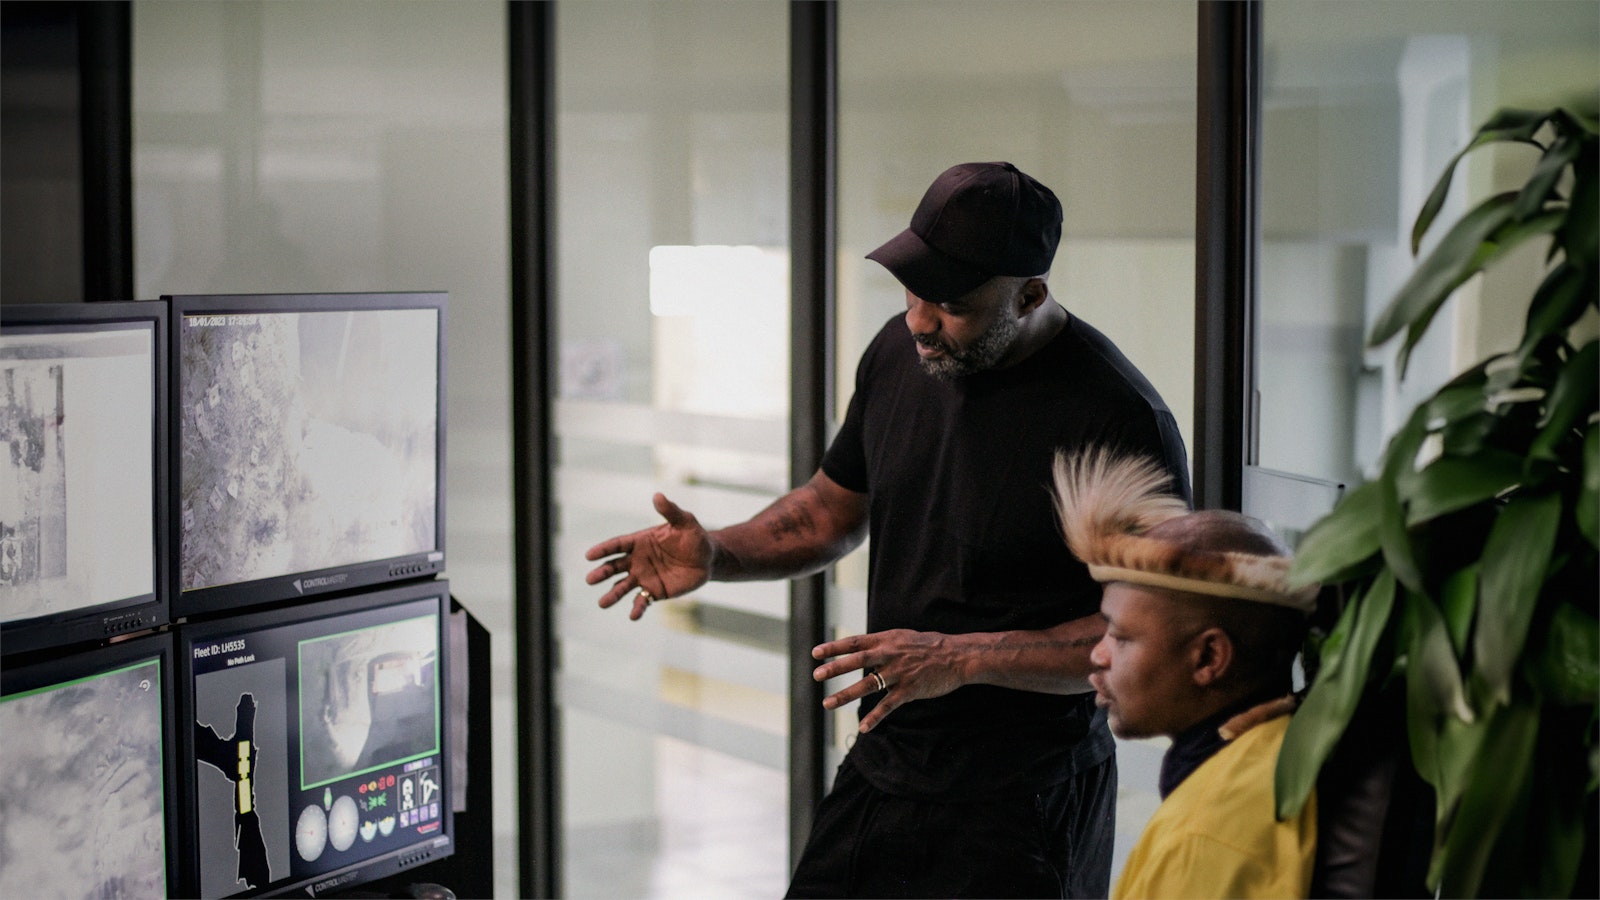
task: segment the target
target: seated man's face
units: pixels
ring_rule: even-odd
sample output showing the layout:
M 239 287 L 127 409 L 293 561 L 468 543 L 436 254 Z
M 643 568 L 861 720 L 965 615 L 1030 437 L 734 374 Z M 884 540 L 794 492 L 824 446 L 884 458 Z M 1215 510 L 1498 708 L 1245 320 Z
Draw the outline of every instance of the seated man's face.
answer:
M 1162 591 L 1122 582 L 1110 582 L 1104 589 L 1101 610 L 1108 623 L 1106 632 L 1089 657 L 1096 670 L 1089 678 L 1097 693 L 1096 703 L 1107 709 L 1110 728 L 1120 738 L 1138 738 L 1177 733 L 1204 717 L 1197 714 L 1199 691 L 1192 677 L 1194 649 L 1191 641 L 1204 627 Z

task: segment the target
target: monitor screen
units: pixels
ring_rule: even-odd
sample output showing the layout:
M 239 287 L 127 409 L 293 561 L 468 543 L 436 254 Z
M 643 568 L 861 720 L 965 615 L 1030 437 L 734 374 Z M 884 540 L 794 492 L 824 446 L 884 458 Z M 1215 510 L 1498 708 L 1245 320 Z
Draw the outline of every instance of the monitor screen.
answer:
M 0 650 L 7 654 L 115 636 L 166 624 L 166 306 L 160 302 L 0 305 L 0 487 Z
M 181 729 L 184 748 L 184 845 L 192 852 L 190 894 L 210 898 L 291 891 L 313 895 L 342 890 L 452 853 L 449 723 L 444 709 L 447 645 L 448 583 L 438 579 L 203 623 L 179 625 Z
M 173 477 L 177 526 L 175 615 L 190 616 L 435 574 L 443 570 L 443 501 L 445 294 L 171 296 L 173 331 Z
M 170 848 L 174 847 L 168 791 L 174 784 L 173 726 L 177 716 L 171 706 L 172 639 L 167 632 L 64 655 L 25 666 L 9 666 L 0 671 L 0 863 L 0 897 L 168 897 Z

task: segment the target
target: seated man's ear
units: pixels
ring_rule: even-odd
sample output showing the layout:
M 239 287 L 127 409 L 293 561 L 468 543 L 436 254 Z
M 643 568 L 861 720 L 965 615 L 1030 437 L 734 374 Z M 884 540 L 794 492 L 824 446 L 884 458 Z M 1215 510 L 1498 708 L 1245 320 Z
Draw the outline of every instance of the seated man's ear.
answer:
M 1229 672 L 1234 661 L 1235 646 L 1226 631 L 1220 627 L 1211 626 L 1194 637 L 1190 644 L 1191 673 L 1196 686 L 1205 687 L 1215 684 Z

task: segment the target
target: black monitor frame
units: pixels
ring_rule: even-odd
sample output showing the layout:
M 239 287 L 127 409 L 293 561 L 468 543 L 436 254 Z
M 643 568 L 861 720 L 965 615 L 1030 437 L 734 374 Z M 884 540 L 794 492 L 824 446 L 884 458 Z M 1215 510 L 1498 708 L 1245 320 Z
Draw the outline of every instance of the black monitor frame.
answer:
M 0 669 L 0 693 L 6 697 L 101 675 L 151 660 L 159 660 L 161 676 L 161 721 L 164 839 L 166 894 L 178 896 L 180 865 L 178 813 L 178 758 L 176 698 L 177 672 L 173 637 L 169 631 L 161 630 L 150 634 L 121 639 L 106 645 L 36 656 L 30 661 L 18 665 L 14 658 Z M 85 860 L 61 860 L 62 865 L 85 865 Z M 84 820 L 86 810 L 76 810 L 74 819 Z
M 176 628 L 178 739 L 183 762 L 179 776 L 179 818 L 183 825 L 180 884 L 186 896 L 203 896 L 198 831 L 201 827 L 199 777 L 194 724 L 198 721 L 197 659 L 213 674 L 232 669 L 226 654 L 240 654 L 255 662 L 260 639 L 282 644 L 294 639 L 297 645 L 325 635 L 313 634 L 322 622 L 328 636 L 395 622 L 412 613 L 436 614 L 438 624 L 435 675 L 439 772 L 441 779 L 439 831 L 401 846 L 380 850 L 371 856 L 314 873 L 291 874 L 259 887 L 227 896 L 320 896 L 337 893 L 451 856 L 455 852 L 453 811 L 449 798 L 453 789 L 454 725 L 451 713 L 450 587 L 446 579 L 433 579 L 199 622 L 180 623 Z M 289 742 L 300 748 L 291 755 L 302 763 L 303 735 L 299 735 L 297 697 L 301 688 L 299 667 L 285 658 L 284 685 L 285 742 L 283 766 L 290 768 Z M 291 782 L 283 809 L 293 818 L 292 802 L 301 788 Z M 358 777 L 366 772 L 334 777 L 326 789 L 331 793 L 336 782 Z M 291 838 L 292 822 L 283 822 L 282 839 Z M 391 616 L 404 607 L 404 615 Z
M 148 590 L 90 605 L 0 623 L 0 653 L 7 655 L 102 640 L 158 627 L 170 622 L 170 558 L 169 500 L 168 355 L 169 324 L 167 305 L 159 301 L 45 304 L 0 304 L 0 332 L 76 333 L 98 328 L 149 327 L 152 331 L 151 409 L 152 413 L 150 442 L 152 495 L 151 500 L 150 545 L 152 581 Z
M 169 303 L 172 338 L 170 352 L 170 393 L 173 409 L 169 419 L 171 452 L 170 497 L 173 536 L 171 542 L 172 613 L 176 617 L 202 617 L 221 612 L 284 602 L 297 602 L 320 595 L 439 575 L 445 567 L 446 387 L 447 294 L 443 292 L 385 293 L 164 295 L 162 299 Z M 184 387 L 182 367 L 187 325 L 190 316 L 226 316 L 281 313 L 357 312 L 430 308 L 437 313 L 434 533 L 434 546 L 419 552 L 386 558 L 359 560 L 311 570 L 287 572 L 236 582 L 185 589 L 183 563 L 185 525 L 182 507 L 185 415 L 181 414 Z

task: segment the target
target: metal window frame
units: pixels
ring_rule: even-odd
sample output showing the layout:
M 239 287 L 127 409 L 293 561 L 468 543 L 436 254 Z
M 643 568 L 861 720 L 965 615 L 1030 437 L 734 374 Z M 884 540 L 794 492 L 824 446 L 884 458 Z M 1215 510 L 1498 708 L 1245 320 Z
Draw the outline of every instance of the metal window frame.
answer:
M 837 209 L 837 8 L 835 0 L 790 0 L 790 144 L 791 376 L 790 443 L 791 484 L 804 484 L 820 466 L 834 412 Z M 791 869 L 798 860 L 810 831 L 814 812 L 825 791 L 828 722 L 822 703 L 825 688 L 812 677 L 811 648 L 826 640 L 826 572 L 791 581 L 789 612 L 789 829 Z
M 560 896 L 561 872 L 559 720 L 554 693 L 555 648 L 552 603 L 556 590 L 553 551 L 553 413 L 555 314 L 554 168 L 555 164 L 555 3 L 510 0 L 507 10 L 511 259 L 510 299 L 513 426 L 513 497 L 515 638 L 518 772 L 518 855 L 520 896 L 533 898 Z
M 1241 509 L 1244 464 L 1254 461 L 1253 441 L 1256 434 L 1255 359 L 1260 229 L 1260 159 L 1262 11 L 1261 0 L 1202 0 L 1198 5 L 1197 189 L 1196 218 L 1195 419 L 1192 480 L 1196 509 Z
M 134 299 L 131 55 L 131 3 L 87 3 L 77 5 L 80 85 L 80 135 L 82 167 L 83 288 L 86 301 L 130 301 Z

